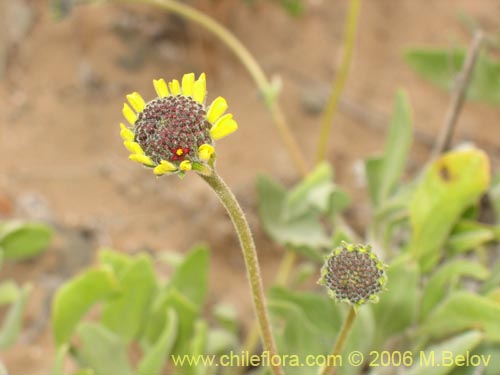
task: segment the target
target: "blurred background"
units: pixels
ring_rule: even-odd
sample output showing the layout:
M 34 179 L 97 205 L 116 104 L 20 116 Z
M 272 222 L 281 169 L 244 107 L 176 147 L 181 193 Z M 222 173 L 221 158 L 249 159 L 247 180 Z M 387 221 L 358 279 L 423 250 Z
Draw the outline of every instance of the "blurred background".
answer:
M 55 289 L 66 279 L 93 262 L 96 249 L 105 245 L 126 252 L 172 250 L 184 251 L 200 241 L 210 244 L 212 255 L 210 299 L 234 304 L 243 322 L 252 317 L 243 264 L 230 222 L 214 195 L 194 173 L 182 181 L 174 177 L 155 178 L 149 171 L 129 161 L 118 133 L 122 104 L 127 93 L 138 90 L 147 101 L 155 95 L 151 80 L 162 77 L 169 81 L 187 72 L 207 72 L 208 100 L 224 95 L 240 126 L 239 132 L 217 144 L 219 172 L 232 187 L 251 221 L 266 280 L 271 280 L 282 251 L 265 236 L 257 220 L 255 182 L 256 174 L 270 174 L 288 186 L 298 180 L 298 175 L 250 76 L 228 49 L 204 29 L 147 5 L 106 4 L 77 6 L 67 16 L 54 17 L 54 2 L 39 0 L 0 0 L 0 218 L 34 219 L 49 222 L 57 231 L 49 251 L 27 262 L 3 264 L 0 278 L 12 278 L 20 283 L 31 282 L 34 287 L 25 318 L 25 329 L 16 345 L 0 354 L 0 358 L 14 374 L 48 374 L 52 361 L 53 347 L 49 324 L 50 300 Z M 382 149 L 396 89 L 406 88 L 413 106 L 416 131 L 408 172 L 415 171 L 427 160 L 449 103 L 449 94 L 430 85 L 413 72 L 402 57 L 405 49 L 417 46 L 455 47 L 468 45 L 473 35 L 463 20 L 463 15 L 480 23 L 487 32 L 498 32 L 499 1 L 450 0 L 380 0 L 364 1 L 350 74 L 334 122 L 328 158 L 335 168 L 336 180 L 355 198 L 346 218 L 356 228 L 362 227 L 370 205 L 360 171 L 360 160 Z M 320 118 L 340 56 L 347 1 L 303 0 L 301 14 L 291 14 L 286 1 L 186 0 L 230 29 L 256 57 L 267 74 L 281 77 L 283 84 L 280 99 L 292 129 L 312 165 Z M 470 101 L 462 112 L 454 142 L 471 141 L 487 151 L 496 171 L 500 153 L 499 107 Z

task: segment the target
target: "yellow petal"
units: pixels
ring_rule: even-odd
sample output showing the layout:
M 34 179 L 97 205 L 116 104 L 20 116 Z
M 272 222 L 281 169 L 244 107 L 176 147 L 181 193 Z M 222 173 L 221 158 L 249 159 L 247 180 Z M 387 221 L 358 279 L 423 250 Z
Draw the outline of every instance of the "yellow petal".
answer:
M 205 73 L 202 73 L 199 77 L 194 84 L 193 89 L 193 99 L 198 102 L 198 103 L 203 104 L 206 94 L 206 78 Z
M 237 130 L 238 126 L 236 121 L 232 118 L 232 114 L 226 114 L 218 120 L 214 126 L 210 130 L 210 134 L 213 139 L 216 140 L 220 139 L 232 133 Z
M 180 163 L 179 168 L 180 169 L 184 171 L 188 171 L 192 169 L 192 165 L 190 161 L 189 160 L 185 160 Z
M 131 94 L 129 94 L 126 96 L 133 109 L 137 112 L 142 112 L 146 105 L 145 101 L 144 100 L 139 93 L 135 92 Z
M 158 80 L 153 80 L 154 87 L 158 97 L 163 98 L 168 96 L 169 95 L 169 91 L 168 90 L 167 85 L 164 79 L 160 79 Z
M 124 103 L 124 105 L 122 111 L 122 112 L 124 116 L 131 125 L 134 125 L 137 118 L 137 116 L 133 111 L 128 104 Z
M 227 110 L 228 106 L 226 100 L 222 97 L 217 97 L 211 104 L 207 114 L 207 120 L 211 123 L 215 123 L 223 113 Z
M 131 154 L 130 156 L 129 154 L 129 159 L 136 162 L 149 166 L 153 166 L 154 164 L 154 163 L 151 158 L 143 154 Z
M 213 146 L 209 144 L 202 144 L 198 149 L 198 154 L 200 159 L 203 160 L 208 161 L 211 157 L 213 154 L 215 150 Z
M 182 78 L 182 91 L 183 95 L 188 96 L 192 96 L 193 92 L 193 87 L 195 79 L 195 77 L 194 73 L 188 73 L 190 74 L 185 74 Z
M 170 89 L 170 91 L 173 96 L 180 95 L 181 93 L 181 91 L 179 81 L 174 79 L 175 80 L 170 81 L 168 85 Z
M 124 146 L 133 154 L 144 154 L 144 152 L 139 144 L 135 142 L 129 141 L 124 141 Z
M 162 160 L 160 164 L 154 168 L 153 172 L 157 175 L 161 175 L 172 172 L 177 170 L 177 167 L 173 164 L 167 161 L 163 160 Z
M 121 130 L 120 131 L 120 135 L 123 140 L 128 141 L 133 141 L 134 139 L 134 133 L 129 129 L 122 123 L 120 125 Z

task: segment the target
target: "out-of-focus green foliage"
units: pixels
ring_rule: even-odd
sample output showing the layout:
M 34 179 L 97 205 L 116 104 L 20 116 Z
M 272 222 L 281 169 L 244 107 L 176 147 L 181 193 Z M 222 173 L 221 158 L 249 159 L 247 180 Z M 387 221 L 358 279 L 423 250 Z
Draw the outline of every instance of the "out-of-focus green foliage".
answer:
M 30 259 L 38 255 L 48 247 L 51 241 L 53 233 L 52 229 L 45 224 L 33 222 L 11 221 L 0 222 L 0 268 L 3 261 L 20 261 Z M 19 334 L 21 328 L 23 315 L 32 286 L 28 284 L 20 288 L 13 280 L 0 280 L 0 306 L 5 305 L 10 305 L 7 311 L 3 321 L 0 325 L 0 349 L 4 349 L 15 343 Z
M 439 49 L 431 48 L 416 48 L 405 51 L 405 58 L 410 67 L 418 74 L 429 82 L 442 89 L 450 91 L 454 86 L 456 78 L 462 67 L 465 59 L 466 50 L 463 48 Z M 494 105 L 500 104 L 500 92 L 498 88 L 500 84 L 500 62 L 487 55 L 486 53 L 481 53 L 478 58 L 467 93 L 467 97 L 472 100 L 482 101 Z
M 64 358 L 70 354 L 81 367 L 80 371 L 92 370 L 95 375 L 161 375 L 170 361 L 170 354 L 181 356 L 185 354 L 214 354 L 226 351 L 238 345 L 236 325 L 234 317 L 226 307 L 222 312 L 220 306 L 215 321 L 222 322 L 210 328 L 201 313 L 207 294 L 209 258 L 208 248 L 198 247 L 181 259 L 166 282 L 160 281 L 155 271 L 153 259 L 145 254 L 130 256 L 108 249 L 103 249 L 99 255 L 99 264 L 86 270 L 68 281 L 59 289 L 54 299 L 52 313 L 52 326 L 59 350 L 54 366 L 60 375 Z M 196 367 L 187 365 L 176 366 L 173 374 L 196 374 Z M 128 356 L 130 348 L 140 348 L 140 359 L 135 365 Z M 99 305 L 99 312 L 94 319 L 85 319 L 86 312 L 93 311 Z M 67 346 L 74 346 L 69 354 Z

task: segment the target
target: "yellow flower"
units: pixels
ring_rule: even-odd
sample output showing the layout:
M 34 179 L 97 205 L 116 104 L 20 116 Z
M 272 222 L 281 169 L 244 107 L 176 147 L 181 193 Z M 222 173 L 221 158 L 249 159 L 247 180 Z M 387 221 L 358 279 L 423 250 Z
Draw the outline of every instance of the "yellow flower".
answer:
M 190 170 L 207 171 L 207 166 L 214 162 L 215 154 L 214 141 L 221 139 L 237 130 L 238 125 L 231 114 L 225 114 L 228 107 L 226 100 L 221 97 L 216 98 L 209 106 L 205 106 L 206 94 L 206 78 L 203 72 L 196 80 L 194 73 L 184 74 L 180 82 L 174 79 L 167 84 L 163 79 L 154 80 L 153 85 L 158 96 L 147 103 L 137 91 L 127 95 L 128 103 L 124 104 L 122 112 L 130 127 L 120 123 L 120 134 L 127 149 L 130 153 L 130 159 L 151 168 L 157 176 L 175 173 L 181 175 Z

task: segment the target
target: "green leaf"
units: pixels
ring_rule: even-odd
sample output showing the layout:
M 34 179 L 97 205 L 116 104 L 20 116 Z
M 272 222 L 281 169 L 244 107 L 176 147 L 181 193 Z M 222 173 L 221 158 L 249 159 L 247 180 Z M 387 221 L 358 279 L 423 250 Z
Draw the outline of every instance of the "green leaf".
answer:
M 375 318 L 377 330 L 377 336 L 374 347 L 377 348 L 381 347 L 385 340 L 392 336 L 401 332 L 414 323 L 417 319 L 419 299 L 419 282 L 420 274 L 418 265 L 406 254 L 395 259 L 389 266 L 387 272 L 388 281 L 387 284 L 387 290 L 380 295 L 379 303 L 372 306 Z
M 146 353 L 139 363 L 137 371 L 137 375 L 160 375 L 172 349 L 177 335 L 178 323 L 178 317 L 174 310 L 170 309 L 167 312 L 166 323 L 161 334 L 156 342 L 152 347 L 148 349 Z
M 474 278 L 478 280 L 484 280 L 488 278 L 490 273 L 488 269 L 484 267 L 480 264 L 463 259 L 457 259 L 448 263 L 447 263 L 437 270 L 427 283 L 424 290 L 421 306 L 421 320 L 425 319 L 430 311 L 443 299 L 449 290 L 449 286 L 447 289 L 447 284 L 455 284 L 461 277 L 466 276 Z
M 54 298 L 52 312 L 52 325 L 57 345 L 60 345 L 69 341 L 78 322 L 95 303 L 108 297 L 118 291 L 119 285 L 112 270 L 107 267 L 102 267 L 87 270 L 66 283 L 59 289 Z
M 365 160 L 364 164 L 369 194 L 373 205 L 376 206 L 379 204 L 379 198 L 381 194 L 382 179 L 385 159 L 383 156 L 375 156 L 377 157 L 372 157 Z
M 380 183 L 379 192 L 377 202 L 382 203 L 387 199 L 394 189 L 405 167 L 412 140 L 412 132 L 413 124 L 411 106 L 407 95 L 404 91 L 399 90 L 396 95 L 393 112 L 383 159 L 383 164 L 380 171 L 381 175 L 378 179 Z
M 484 282 L 480 290 L 482 294 L 487 293 L 496 288 L 500 285 L 500 260 L 493 266 L 490 278 L 488 280 Z
M 465 220 L 461 220 L 455 227 L 448 240 L 448 246 L 452 252 L 457 253 L 463 252 L 475 249 L 492 241 L 497 238 L 497 230 L 495 228 L 488 225 L 473 221 Z
M 108 330 L 103 326 L 99 324 L 86 322 L 82 322 L 78 328 L 78 334 L 81 340 L 81 346 L 78 350 L 77 356 L 84 365 L 93 369 L 96 375 L 135 375 L 130 366 L 127 356 L 125 344 L 120 337 Z
M 326 212 L 329 201 L 330 194 L 333 187 L 333 171 L 328 163 L 324 162 L 319 165 L 288 193 L 285 199 L 283 214 L 286 220 L 290 220 L 304 215 L 308 213 L 312 206 L 320 211 Z
M 69 345 L 61 345 L 57 350 L 55 357 L 51 375 L 65 375 L 64 370 L 64 361 L 66 357 L 69 350 Z
M 99 250 L 98 255 L 100 264 L 111 267 L 113 271 L 116 275 L 121 275 L 122 271 L 128 268 L 133 261 L 131 257 L 127 255 L 117 251 L 108 248 L 104 248 Z
M 147 256 L 143 254 L 132 261 L 127 267 L 123 269 L 118 279 L 120 286 L 120 293 L 113 297 L 106 300 L 102 313 L 101 318 L 103 325 L 123 338 L 127 342 L 131 341 L 138 335 L 145 324 L 146 315 L 152 300 L 157 283 L 151 259 Z
M 189 341 L 193 334 L 194 324 L 199 315 L 200 311 L 198 307 L 175 289 L 171 287 L 161 292 L 156 298 L 152 306 L 150 315 L 147 320 L 148 324 L 146 330 L 145 339 L 144 341 L 146 345 L 151 345 L 159 339 L 160 334 L 164 328 L 166 323 L 166 314 L 169 309 L 173 309 L 176 313 L 179 319 L 177 339 L 173 350 L 173 354 L 188 354 Z
M 2 362 L 1 360 L 0 362 L 0 375 L 9 375 L 5 366 Z
M 206 322 L 200 319 L 201 320 L 196 321 L 194 328 L 194 333 L 190 341 L 190 348 L 189 353 L 195 357 L 200 357 L 205 354 L 206 350 L 207 342 L 208 326 Z M 184 368 L 186 374 L 195 375 L 202 375 L 206 373 L 209 368 L 208 365 L 204 365 L 203 363 L 199 363 L 196 367 L 188 367 Z
M 464 63 L 466 52 L 464 48 L 441 49 L 421 48 L 407 50 L 404 57 L 413 70 L 425 79 L 440 88 L 449 91 L 453 88 L 457 77 Z M 467 98 L 473 100 L 482 101 L 492 104 L 500 104 L 500 92 L 498 88 L 500 84 L 500 62 L 493 60 L 482 52 L 477 59 L 473 74 L 467 92 Z
M 51 228 L 46 225 L 39 223 L 10 222 L 3 226 L 0 235 L 0 246 L 3 250 L 3 255 L 5 259 L 16 260 L 23 260 L 33 257 L 37 255 L 48 247 L 51 241 L 53 232 Z
M 298 218 L 287 220 L 284 215 L 286 196 L 286 190 L 277 183 L 266 177 L 260 176 L 257 181 L 259 198 L 259 212 L 262 225 L 271 238 L 282 245 L 293 249 L 302 251 L 317 261 L 323 261 L 323 255 L 318 249 L 329 246 L 330 242 L 320 222 L 320 218 L 318 214 L 310 211 Z
M 410 244 L 410 250 L 414 257 L 419 261 L 424 272 L 429 271 L 441 258 L 443 247 L 451 231 L 463 213 L 468 207 L 477 202 L 480 197 L 488 187 L 490 178 L 489 173 L 489 162 L 485 153 L 476 149 L 448 152 L 427 168 L 411 200 L 409 209 L 412 232 L 412 238 Z
M 465 356 L 476 347 L 478 346 L 482 339 L 483 335 L 480 331 L 470 331 L 454 337 L 436 345 L 431 346 L 419 355 L 420 361 L 412 366 L 407 373 L 407 375 L 427 375 L 431 373 L 434 375 L 445 375 L 450 373 L 456 365 L 456 361 L 451 361 L 449 356 L 445 353 L 452 353 L 454 359 L 458 356 Z M 441 366 L 436 366 L 436 364 L 444 364 Z
M 281 287 L 273 287 L 269 294 L 269 307 L 278 347 L 278 351 L 283 355 L 287 354 L 297 356 L 304 362 L 307 355 L 316 355 L 330 351 L 342 321 L 342 315 L 332 300 L 325 295 L 303 292 L 293 292 Z M 303 375 L 303 367 L 294 367 L 291 363 L 285 370 L 287 375 Z M 315 370 L 311 368 L 311 372 Z
M 209 253 L 209 250 L 204 246 L 198 246 L 193 249 L 185 258 L 181 264 L 176 269 L 169 283 L 170 287 L 174 288 L 179 292 L 186 297 L 200 309 L 205 299 L 208 288 Z
M 17 300 L 11 305 L 5 317 L 2 325 L 0 329 L 0 348 L 6 348 L 12 345 L 16 340 L 19 334 L 21 327 L 22 322 L 22 318 L 24 310 L 27 300 L 32 288 L 29 284 L 28 286 L 23 287 L 19 295 Z
M 485 297 L 464 291 L 459 291 L 452 294 L 433 310 L 422 326 L 421 333 L 429 335 L 432 338 L 441 338 L 451 334 L 471 329 L 480 329 L 484 332 L 486 340 L 497 343 L 500 342 L 500 304 L 497 303 Z
M 8 280 L 1 283 L 0 284 L 0 306 L 2 305 L 9 304 L 18 299 L 20 294 L 20 289 L 18 285 L 13 281 L 12 280 Z

